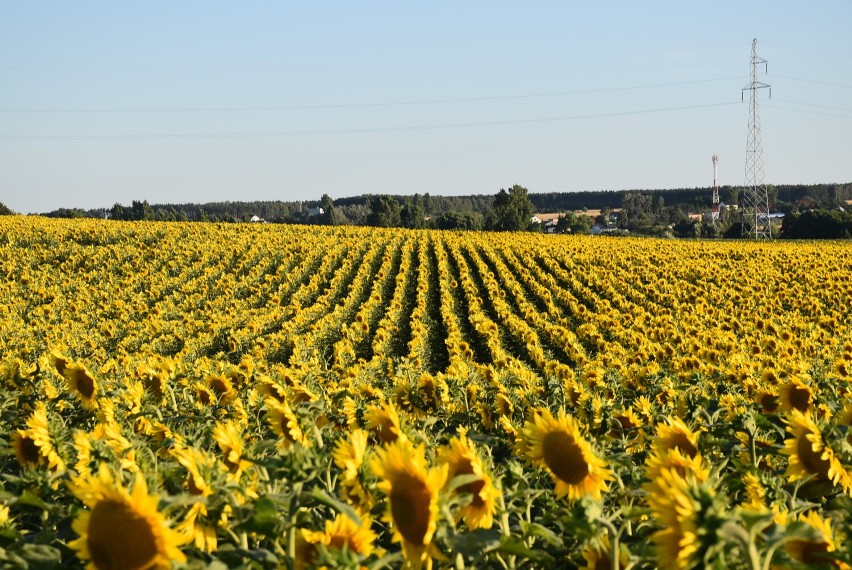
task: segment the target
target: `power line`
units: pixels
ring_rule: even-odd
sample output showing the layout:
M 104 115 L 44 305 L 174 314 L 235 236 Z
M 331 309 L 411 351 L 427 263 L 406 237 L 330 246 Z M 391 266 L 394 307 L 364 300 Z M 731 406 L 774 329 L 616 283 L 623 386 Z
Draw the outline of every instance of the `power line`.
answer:
M 847 112 L 852 113 L 852 109 L 846 108 L 835 107 L 831 106 L 807 103 L 803 102 L 778 99 L 777 98 L 773 101 L 784 103 L 804 106 L 831 110 Z
M 618 112 L 525 119 L 495 121 L 388 127 L 316 130 L 207 133 L 153 134 L 103 135 L 0 135 L 0 140 L 136 140 L 159 139 L 199 139 L 232 138 L 275 137 L 313 135 L 338 135 L 432 130 L 541 123 L 598 118 L 602 118 L 659 113 L 736 105 L 740 102 L 725 102 L 688 106 L 660 108 Z
M 783 106 L 784 105 L 778 105 L 772 102 L 770 102 L 767 106 L 774 109 L 779 109 L 783 110 L 809 114 L 840 118 L 852 119 L 852 115 L 844 115 L 840 114 L 809 110 Z
M 177 108 L 135 108 L 113 109 L 82 108 L 74 109 L 26 108 L 0 108 L 0 112 L 9 113 L 152 113 L 197 112 L 274 111 L 319 109 L 380 107 L 391 106 L 407 106 L 433 104 L 460 103 L 550 97 L 657 88 L 725 81 L 742 78 L 740 76 L 651 84 L 552 92 L 461 98 L 430 99 L 418 100 L 363 103 L 321 104 L 282 106 L 237 107 Z
M 846 84 L 809 79 L 792 77 L 788 76 L 780 75 L 773 74 L 773 77 L 808 83 L 838 87 L 852 89 L 852 85 Z

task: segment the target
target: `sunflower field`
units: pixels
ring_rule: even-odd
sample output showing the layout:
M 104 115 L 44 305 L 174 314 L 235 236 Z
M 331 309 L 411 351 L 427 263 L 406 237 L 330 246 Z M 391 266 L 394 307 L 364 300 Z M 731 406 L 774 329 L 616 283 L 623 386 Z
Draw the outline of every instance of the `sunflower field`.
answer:
M 462 233 L 342 227 L 69 220 L 0 216 L 0 427 L 0 566 L 14 568 L 84 567 L 102 569 L 185 568 L 745 568 L 852 568 L 852 243 L 710 242 L 529 234 Z

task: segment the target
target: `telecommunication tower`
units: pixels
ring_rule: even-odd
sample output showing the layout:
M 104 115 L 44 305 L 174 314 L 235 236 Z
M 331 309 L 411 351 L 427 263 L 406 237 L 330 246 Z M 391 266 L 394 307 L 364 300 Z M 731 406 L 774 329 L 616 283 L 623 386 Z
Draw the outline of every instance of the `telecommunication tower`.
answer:
M 759 239 L 771 239 L 771 231 L 769 215 L 769 202 L 768 191 L 764 183 L 764 166 L 761 139 L 761 130 L 757 95 L 759 89 L 770 88 L 769 94 L 771 98 L 771 90 L 770 86 L 757 80 L 757 70 L 759 65 L 764 65 L 764 74 L 768 71 L 767 61 L 758 57 L 756 48 L 757 40 L 753 39 L 751 57 L 751 82 L 741 90 L 743 95 L 746 90 L 750 92 L 750 103 L 745 174 L 745 185 L 743 194 L 742 235 Z
M 711 218 L 714 220 L 718 219 L 720 211 L 720 204 L 719 191 L 717 183 L 717 170 L 718 156 L 714 154 L 712 157 L 713 171 L 712 205 L 711 208 Z

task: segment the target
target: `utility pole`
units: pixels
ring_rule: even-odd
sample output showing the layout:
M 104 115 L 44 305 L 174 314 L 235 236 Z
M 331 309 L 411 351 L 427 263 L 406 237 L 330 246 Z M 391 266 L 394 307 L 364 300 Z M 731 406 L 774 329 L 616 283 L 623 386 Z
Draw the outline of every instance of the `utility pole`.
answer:
M 769 95 L 771 99 L 771 90 L 770 86 L 757 80 L 757 69 L 759 65 L 764 65 L 764 74 L 768 69 L 767 61 L 758 57 L 756 49 L 757 39 L 752 42 L 751 61 L 751 82 L 742 89 L 742 96 L 748 89 L 750 96 L 750 103 L 745 172 L 745 186 L 743 194 L 742 231 L 743 237 L 751 237 L 755 239 L 771 239 L 771 229 L 769 215 L 769 203 L 768 190 L 764 183 L 764 167 L 758 101 L 758 89 L 769 88 Z

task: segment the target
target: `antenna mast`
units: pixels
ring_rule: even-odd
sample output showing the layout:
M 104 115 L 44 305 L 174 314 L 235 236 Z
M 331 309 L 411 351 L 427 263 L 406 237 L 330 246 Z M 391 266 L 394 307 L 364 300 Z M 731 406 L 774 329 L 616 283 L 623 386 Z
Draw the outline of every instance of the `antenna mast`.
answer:
M 771 98 L 771 90 L 770 85 L 757 81 L 757 67 L 762 64 L 764 68 L 764 74 L 768 71 L 767 61 L 758 57 L 756 49 L 757 39 L 752 42 L 751 61 L 751 83 L 742 89 L 742 94 L 748 90 L 750 94 L 750 105 L 745 172 L 745 186 L 744 190 L 742 220 L 743 224 L 742 231 L 743 237 L 752 237 L 756 239 L 771 239 L 771 230 L 769 216 L 769 203 L 768 190 L 764 183 L 764 167 L 761 137 L 761 130 L 757 94 L 759 89 L 770 88 L 769 94 Z

